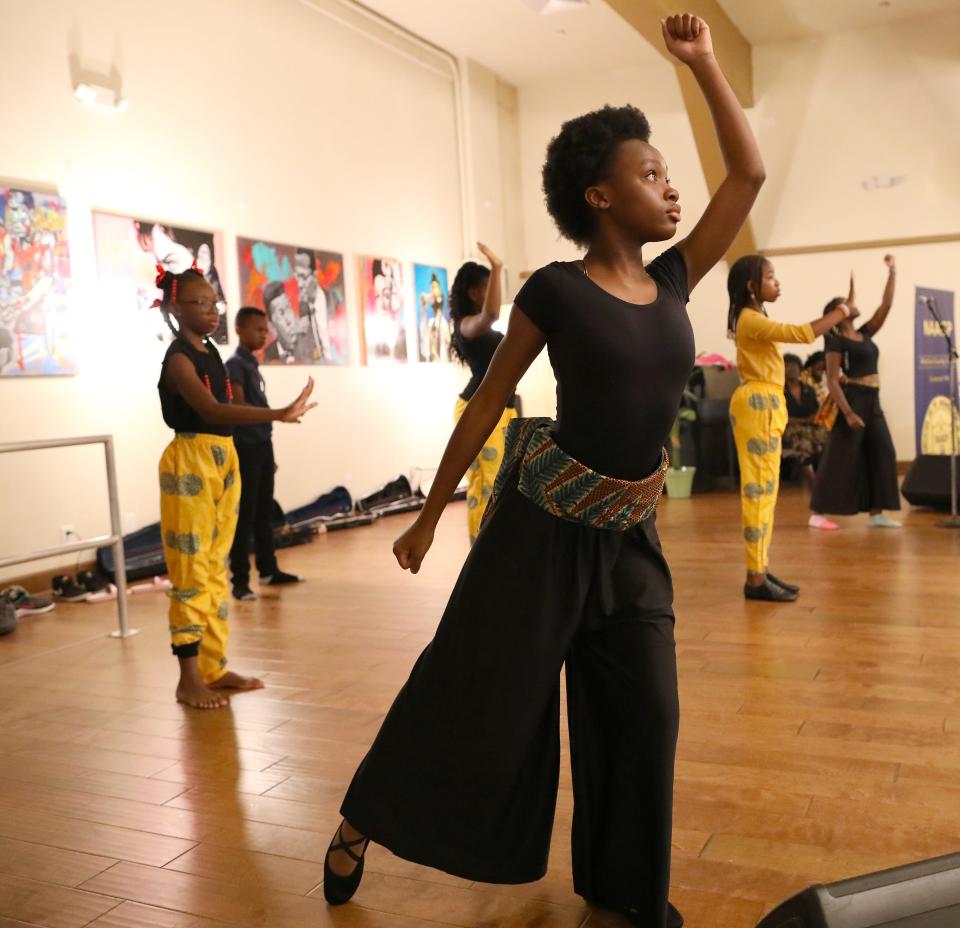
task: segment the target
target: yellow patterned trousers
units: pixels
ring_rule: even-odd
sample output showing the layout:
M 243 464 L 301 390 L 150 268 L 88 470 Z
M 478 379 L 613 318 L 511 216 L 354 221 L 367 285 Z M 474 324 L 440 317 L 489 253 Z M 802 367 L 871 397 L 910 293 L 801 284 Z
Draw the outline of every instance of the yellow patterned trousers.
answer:
M 241 488 L 238 459 L 232 438 L 206 434 L 189 435 L 178 434 L 162 454 L 159 471 L 161 498 L 161 530 L 168 573 L 172 586 L 170 592 L 169 625 L 174 653 L 180 657 L 198 656 L 198 668 L 205 683 L 212 683 L 226 672 L 227 621 L 229 606 L 226 564 L 235 532 Z
M 774 513 L 779 487 L 782 435 L 787 422 L 787 413 L 783 389 L 776 385 L 751 381 L 741 385 L 731 399 L 730 412 L 740 469 L 743 532 L 748 572 L 765 573 L 768 566 L 770 545 L 774 524 Z
M 468 480 L 467 497 L 468 509 L 467 513 L 468 529 L 471 545 L 476 539 L 484 513 L 493 491 L 495 481 L 503 458 L 506 430 L 510 422 L 517 417 L 516 409 L 508 407 L 504 411 L 495 429 L 484 445 L 479 455 L 470 466 L 467 476 Z M 459 420 L 468 403 L 458 396 L 455 408 L 455 421 Z

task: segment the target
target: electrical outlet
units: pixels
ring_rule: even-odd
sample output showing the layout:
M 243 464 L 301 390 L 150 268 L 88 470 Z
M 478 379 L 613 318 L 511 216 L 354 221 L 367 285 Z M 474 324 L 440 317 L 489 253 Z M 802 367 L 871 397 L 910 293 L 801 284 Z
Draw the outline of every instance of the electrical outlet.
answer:
M 63 544 L 68 544 L 78 540 L 73 524 L 66 524 L 61 527 L 61 540 Z

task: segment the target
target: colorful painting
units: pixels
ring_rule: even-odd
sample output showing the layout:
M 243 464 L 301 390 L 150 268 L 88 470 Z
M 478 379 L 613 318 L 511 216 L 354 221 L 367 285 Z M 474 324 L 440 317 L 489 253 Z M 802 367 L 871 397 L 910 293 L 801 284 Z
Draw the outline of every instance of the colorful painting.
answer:
M 181 273 L 195 262 L 216 294 L 219 302 L 219 324 L 211 337 L 219 344 L 226 344 L 228 339 L 226 302 L 217 263 L 222 263 L 223 250 L 221 233 L 182 228 L 163 223 L 105 213 L 95 212 L 93 216 L 97 258 L 102 298 L 111 310 L 136 313 L 146 331 L 163 340 L 172 337 L 158 310 L 151 305 L 162 295 L 155 285 L 157 263 L 173 273 Z
M 373 257 L 361 257 L 359 261 L 361 313 L 362 363 L 369 365 L 387 365 L 407 362 L 407 326 L 405 300 L 401 262 L 392 259 Z
M 429 363 L 450 361 L 449 351 L 452 332 L 451 328 L 448 295 L 447 273 L 445 269 L 433 266 L 414 264 L 414 284 L 417 327 L 418 356 L 420 361 Z
M 260 358 L 262 364 L 313 364 L 344 365 L 349 363 L 348 331 L 343 272 L 343 256 L 338 253 L 242 238 L 237 239 L 242 304 L 263 308 L 268 316 L 270 333 Z
M 73 354 L 68 312 L 68 296 L 70 273 L 65 204 L 60 197 L 27 190 L 0 186 L 0 376 L 67 375 L 76 373 L 77 367 Z

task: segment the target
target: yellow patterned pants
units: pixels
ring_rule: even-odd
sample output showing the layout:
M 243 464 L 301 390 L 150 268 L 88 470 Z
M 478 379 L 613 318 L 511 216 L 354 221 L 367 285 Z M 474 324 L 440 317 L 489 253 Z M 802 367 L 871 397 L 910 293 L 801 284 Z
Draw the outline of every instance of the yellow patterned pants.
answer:
M 468 479 L 467 496 L 468 509 L 467 514 L 469 535 L 471 544 L 476 540 L 484 512 L 492 494 L 495 481 L 503 458 L 506 430 L 509 424 L 517 415 L 515 408 L 507 407 L 504 412 L 494 431 L 485 443 L 479 455 L 470 466 L 467 475 Z M 458 421 L 468 403 L 458 396 L 455 408 L 455 421 Z
M 226 673 L 227 620 L 229 607 L 226 562 L 234 536 L 241 490 L 238 459 L 232 438 L 206 434 L 190 435 L 178 434 L 162 454 L 159 471 L 161 498 L 161 530 L 168 573 L 172 586 L 170 593 L 169 624 L 174 653 L 179 657 L 198 656 L 198 667 L 205 683 L 212 683 Z
M 782 435 L 788 420 L 783 389 L 776 385 L 749 381 L 737 388 L 731 400 L 730 411 L 740 470 L 743 531 L 748 572 L 765 573 L 768 566 L 769 550 L 774 524 L 774 513 L 779 486 Z

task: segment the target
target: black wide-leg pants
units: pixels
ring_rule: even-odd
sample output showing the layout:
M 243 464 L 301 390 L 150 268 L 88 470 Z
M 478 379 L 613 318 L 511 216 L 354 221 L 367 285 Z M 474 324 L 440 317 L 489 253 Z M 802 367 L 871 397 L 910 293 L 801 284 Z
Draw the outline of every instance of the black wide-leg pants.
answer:
M 575 890 L 596 905 L 634 907 L 654 926 L 665 924 L 670 863 L 673 769 L 679 719 L 671 580 L 652 518 L 625 532 L 596 529 L 561 520 L 543 511 L 513 488 L 507 488 L 469 555 L 433 639 L 416 662 L 349 788 L 340 811 L 356 829 L 401 857 L 472 880 L 496 883 L 536 881 L 545 874 L 558 787 L 560 672 L 565 663 L 574 796 L 572 847 Z
M 895 447 L 879 399 L 879 389 L 848 383 L 843 389 L 852 410 L 864 420 L 865 428 L 852 429 L 842 415 L 838 415 L 816 473 L 810 505 L 815 513 L 849 515 L 876 510 L 897 510 L 901 508 Z

